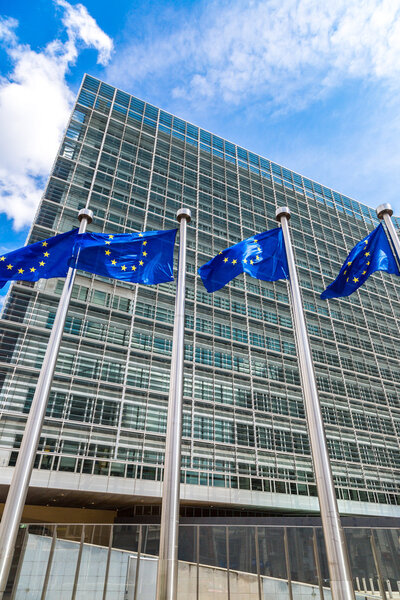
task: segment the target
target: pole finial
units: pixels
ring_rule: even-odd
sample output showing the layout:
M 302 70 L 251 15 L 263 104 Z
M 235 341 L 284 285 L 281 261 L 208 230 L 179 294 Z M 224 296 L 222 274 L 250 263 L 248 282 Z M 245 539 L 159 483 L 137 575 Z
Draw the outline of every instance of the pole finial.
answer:
M 82 221 L 82 219 L 86 219 L 88 224 L 90 224 L 93 220 L 93 211 L 89 210 L 91 209 L 84 208 L 79 211 L 78 216 L 79 221 Z
M 291 211 L 290 211 L 289 207 L 285 206 L 281 207 L 279 207 L 276 212 L 276 219 L 279 223 L 281 219 L 284 215 L 287 219 L 290 219 L 291 215 Z
M 190 209 L 186 208 L 180 208 L 177 212 L 177 213 L 176 217 L 179 222 L 182 218 L 185 218 L 189 224 L 190 220 L 191 222 L 191 213 Z
M 390 203 L 382 203 L 384 204 L 380 204 L 376 209 L 376 212 L 379 219 L 383 219 L 384 215 L 384 214 L 388 214 L 391 217 L 393 214 L 393 210 Z

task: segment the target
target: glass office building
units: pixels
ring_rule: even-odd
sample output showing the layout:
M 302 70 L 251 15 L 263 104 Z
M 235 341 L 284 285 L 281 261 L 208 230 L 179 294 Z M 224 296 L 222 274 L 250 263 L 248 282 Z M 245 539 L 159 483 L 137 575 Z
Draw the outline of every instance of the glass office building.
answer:
M 313 513 L 318 508 L 286 280 L 271 284 L 242 275 L 214 295 L 206 293 L 196 269 L 224 248 L 274 226 L 276 206 L 288 205 L 292 211 L 291 230 L 340 510 L 344 514 L 400 516 L 400 348 L 399 343 L 400 279 L 377 272 L 356 294 L 339 300 L 321 301 L 318 295 L 337 274 L 349 250 L 378 223 L 374 210 L 91 77 L 86 74 L 28 239 L 31 243 L 77 227 L 77 211 L 87 205 L 95 214 L 89 230 L 111 233 L 175 228 L 177 208 L 190 207 L 193 219 L 188 232 L 188 252 L 181 494 L 183 514 L 224 514 Z M 78 272 L 32 479 L 30 502 L 118 508 L 131 507 L 131 513 L 158 511 L 161 497 L 175 291 L 175 285 L 139 286 Z M 51 279 L 32 284 L 14 282 L 7 297 L 1 322 L 0 369 L 1 395 L 0 490 L 9 483 L 64 280 Z

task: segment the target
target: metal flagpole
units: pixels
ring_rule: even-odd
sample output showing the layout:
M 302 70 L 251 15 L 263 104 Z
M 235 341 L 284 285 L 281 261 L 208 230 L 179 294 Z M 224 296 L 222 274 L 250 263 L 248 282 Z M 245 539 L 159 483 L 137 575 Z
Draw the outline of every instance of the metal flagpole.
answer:
M 0 600 L 2 600 L 7 583 L 20 522 L 25 502 L 38 445 L 55 367 L 76 273 L 75 268 L 69 268 L 55 318 L 35 392 L 24 433 L 21 446 L 8 493 L 0 526 Z M 92 222 L 93 214 L 90 209 L 81 209 L 78 215 L 80 221 L 79 234 L 84 233 L 88 223 Z
M 289 270 L 290 288 L 301 377 L 312 454 L 327 556 L 333 600 L 355 600 L 345 539 L 338 510 L 328 451 L 316 384 L 311 351 L 307 331 L 288 224 L 290 216 L 290 211 L 288 207 L 280 207 L 276 213 L 276 219 L 280 221 L 283 233 Z
M 379 219 L 383 219 L 385 223 L 389 233 L 391 241 L 395 249 L 397 256 L 398 261 L 400 261 L 400 242 L 396 231 L 391 218 L 393 214 L 393 209 L 389 203 L 385 203 L 380 205 L 376 208 L 376 212 Z
M 177 219 L 180 225 L 179 259 L 174 324 L 167 425 L 161 519 L 159 559 L 158 566 L 156 600 L 176 600 L 177 595 L 179 512 L 181 459 L 182 406 L 183 400 L 184 335 L 185 288 L 186 270 L 186 249 L 187 225 L 191 219 L 191 213 L 189 209 L 183 208 L 177 211 Z

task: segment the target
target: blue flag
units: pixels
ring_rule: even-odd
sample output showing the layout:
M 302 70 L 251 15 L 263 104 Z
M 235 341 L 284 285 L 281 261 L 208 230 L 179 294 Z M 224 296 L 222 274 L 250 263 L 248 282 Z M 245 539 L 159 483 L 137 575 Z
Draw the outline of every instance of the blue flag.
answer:
M 385 271 L 392 274 L 400 275 L 396 261 L 390 246 L 382 224 L 380 224 L 371 233 L 357 244 L 351 251 L 341 269 L 337 277 L 326 289 L 321 295 L 322 299 L 336 298 L 350 295 L 362 285 L 373 272 L 378 271 Z
M 283 236 L 281 228 L 271 230 L 260 233 L 248 238 L 221 252 L 207 263 L 199 268 L 198 272 L 208 292 L 213 292 L 221 288 L 238 275 L 245 272 L 255 278 L 268 281 L 275 281 L 281 279 L 289 279 L 289 273 Z
M 72 255 L 78 229 L 77 229 L 55 236 L 8 253 L 0 257 L 0 288 L 4 287 L 7 281 L 11 280 L 28 281 L 34 282 L 42 278 L 65 277 L 67 273 L 69 265 L 69 260 Z
M 79 269 L 103 276 L 136 283 L 147 284 L 155 284 L 173 281 L 173 259 L 175 239 L 177 230 L 152 231 L 140 233 L 116 234 L 85 233 L 77 236 L 78 243 L 75 258 L 71 260 L 71 265 Z

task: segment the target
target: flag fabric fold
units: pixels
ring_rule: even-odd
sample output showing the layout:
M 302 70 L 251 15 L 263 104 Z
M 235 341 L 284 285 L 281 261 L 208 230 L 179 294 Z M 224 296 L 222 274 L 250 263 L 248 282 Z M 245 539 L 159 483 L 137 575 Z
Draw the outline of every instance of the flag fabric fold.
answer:
M 75 255 L 70 262 L 71 266 L 95 274 L 128 282 L 146 284 L 155 284 L 173 281 L 173 260 L 175 240 L 177 229 L 172 230 L 151 231 L 140 233 L 118 234 L 106 234 L 87 232 L 78 236 Z
M 134 283 L 155 284 L 173 281 L 173 260 L 175 240 L 177 230 L 152 231 L 140 233 L 120 234 L 78 233 L 78 228 L 68 232 L 54 236 L 0 256 L 0 288 L 4 287 L 7 281 L 14 280 L 35 282 L 42 278 L 66 277 L 69 266 L 103 276 Z
M 376 271 L 384 271 L 393 274 L 400 275 L 400 271 L 381 222 L 371 233 L 362 240 L 352 249 L 341 268 L 337 277 L 324 291 L 321 295 L 322 299 L 338 298 L 350 295 L 366 282 L 369 276 Z
M 42 278 L 47 279 L 55 277 L 66 277 L 68 271 L 70 258 L 72 255 L 78 231 L 78 228 L 74 230 L 48 238 L 39 242 L 34 243 L 0 256 L 0 289 L 10 280 L 27 281 L 35 282 Z
M 216 256 L 197 270 L 206 288 L 209 293 L 219 290 L 241 273 L 246 273 L 257 279 L 272 281 L 289 278 L 289 274 L 283 235 L 280 227 L 254 235 L 222 251 Z

